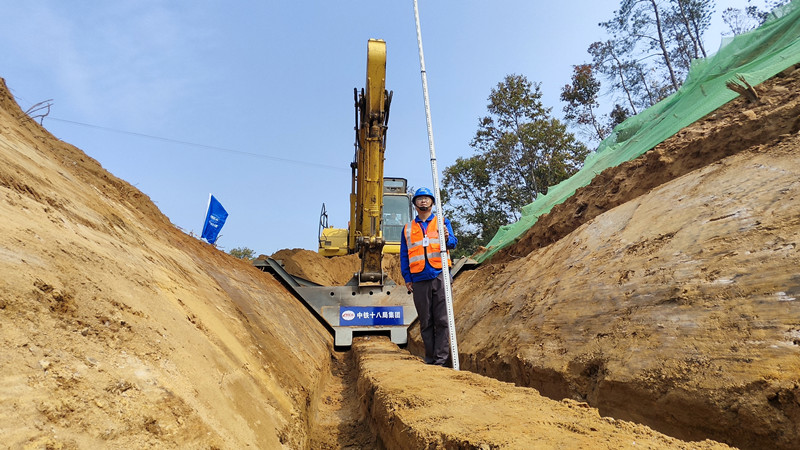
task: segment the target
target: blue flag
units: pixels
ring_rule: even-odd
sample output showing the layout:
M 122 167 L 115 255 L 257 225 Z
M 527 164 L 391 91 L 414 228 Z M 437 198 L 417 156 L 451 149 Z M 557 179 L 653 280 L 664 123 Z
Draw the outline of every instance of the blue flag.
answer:
M 228 214 L 219 201 L 212 195 L 210 195 L 209 205 L 202 233 L 201 238 L 205 239 L 211 244 L 215 244 L 219 233 L 227 218 Z

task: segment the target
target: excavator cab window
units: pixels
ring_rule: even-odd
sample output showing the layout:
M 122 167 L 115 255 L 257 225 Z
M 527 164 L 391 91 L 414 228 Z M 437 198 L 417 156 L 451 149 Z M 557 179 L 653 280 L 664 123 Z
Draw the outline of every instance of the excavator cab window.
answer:
M 388 242 L 399 242 L 402 236 L 402 232 L 403 226 L 411 220 L 410 213 L 410 198 L 406 195 L 384 194 L 383 217 L 383 221 L 382 226 L 384 239 Z

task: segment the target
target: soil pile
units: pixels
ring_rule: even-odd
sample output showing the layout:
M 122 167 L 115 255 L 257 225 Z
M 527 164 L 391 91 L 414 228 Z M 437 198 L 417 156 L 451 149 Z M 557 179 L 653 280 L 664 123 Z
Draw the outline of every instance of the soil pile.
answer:
M 421 364 L 418 359 L 399 349 L 385 337 L 367 336 L 354 340 L 353 349 L 360 367 L 357 392 L 363 404 L 362 409 L 387 448 L 487 449 L 576 448 L 609 449 L 632 448 L 667 449 L 726 449 L 726 445 L 711 441 L 686 443 L 654 431 L 644 426 L 599 415 L 588 403 L 571 400 L 556 402 L 542 396 L 534 389 L 520 387 L 468 372 Z
M 314 251 L 302 249 L 285 249 L 272 254 L 271 258 L 280 262 L 285 270 L 292 275 L 315 283 L 324 286 L 344 286 L 352 279 L 355 273 L 361 270 L 361 262 L 357 254 L 327 258 Z M 400 269 L 399 255 L 393 254 L 385 254 L 383 258 L 383 270 L 391 280 L 400 286 L 405 285 Z M 259 258 L 266 258 L 262 254 Z

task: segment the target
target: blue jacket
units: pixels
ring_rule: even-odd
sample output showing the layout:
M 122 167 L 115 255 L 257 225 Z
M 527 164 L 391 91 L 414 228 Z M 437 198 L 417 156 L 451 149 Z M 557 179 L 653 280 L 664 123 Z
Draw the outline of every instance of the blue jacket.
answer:
M 401 267 L 401 272 L 405 282 L 412 282 L 430 280 L 436 278 L 443 270 L 434 268 L 426 260 L 426 265 L 422 272 L 413 274 L 410 271 L 409 265 L 408 248 L 404 234 L 401 239 L 400 259 Z M 446 247 L 451 250 L 455 248 L 458 241 L 455 236 L 449 219 L 444 218 L 444 223 L 448 231 L 449 236 Z M 414 220 L 419 223 L 423 230 L 426 231 L 429 224 L 437 217 L 433 213 L 427 220 L 423 221 L 417 216 Z

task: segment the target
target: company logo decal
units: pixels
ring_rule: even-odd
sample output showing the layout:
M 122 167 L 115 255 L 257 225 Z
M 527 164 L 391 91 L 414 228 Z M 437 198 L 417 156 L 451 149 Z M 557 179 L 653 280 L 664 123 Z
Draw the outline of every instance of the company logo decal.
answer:
M 340 306 L 340 326 L 391 326 L 404 325 L 403 312 L 403 306 L 396 305 L 394 306 Z

